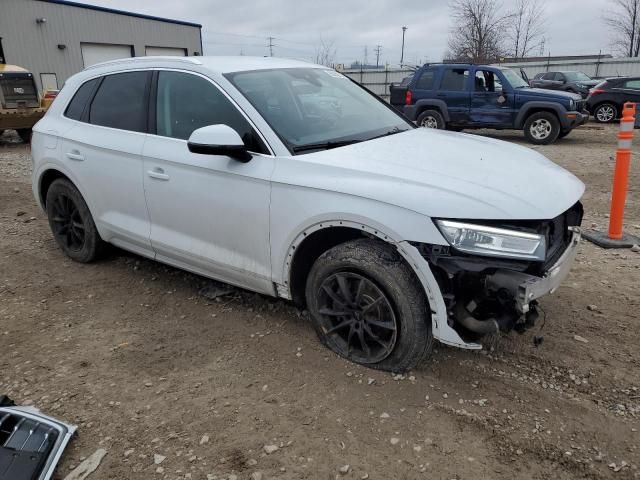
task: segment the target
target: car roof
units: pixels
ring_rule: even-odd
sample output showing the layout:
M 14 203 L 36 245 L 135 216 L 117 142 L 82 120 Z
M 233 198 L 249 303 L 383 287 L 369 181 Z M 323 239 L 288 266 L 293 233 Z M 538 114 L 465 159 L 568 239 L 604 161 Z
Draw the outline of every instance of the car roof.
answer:
M 182 65 L 189 64 L 202 66 L 210 70 L 221 74 L 234 72 L 272 69 L 293 68 L 328 68 L 323 66 L 303 61 L 276 57 L 238 56 L 206 56 L 188 57 L 166 56 L 151 56 L 147 57 L 135 57 L 122 59 L 99 63 L 86 68 L 85 70 L 89 70 L 102 67 L 113 66 L 145 67 L 150 68 L 154 67 L 154 64 L 163 65 L 174 63 L 178 65 Z

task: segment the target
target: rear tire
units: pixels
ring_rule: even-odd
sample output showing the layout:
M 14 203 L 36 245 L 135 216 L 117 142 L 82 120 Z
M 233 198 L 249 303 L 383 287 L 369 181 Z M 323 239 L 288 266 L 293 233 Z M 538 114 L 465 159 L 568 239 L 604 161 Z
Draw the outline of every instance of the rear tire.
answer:
M 32 135 L 32 130 L 31 128 L 28 128 L 24 129 L 20 129 L 16 130 L 19 136 L 25 144 L 26 143 L 30 143 Z
M 314 327 L 322 343 L 339 355 L 349 360 L 371 368 L 396 372 L 408 371 L 418 365 L 431 351 L 433 341 L 428 302 L 418 280 L 398 252 L 389 245 L 377 240 L 361 239 L 338 245 L 321 255 L 313 265 L 306 282 L 306 300 Z
M 542 111 L 531 114 L 527 119 L 524 125 L 524 134 L 529 142 L 538 145 L 545 145 L 553 143 L 558 137 L 560 133 L 560 123 L 555 114 L 546 111 Z
M 418 126 L 426 128 L 439 129 L 444 129 L 446 125 L 445 121 L 442 115 L 439 111 L 435 110 L 424 110 L 418 117 L 416 122 Z
M 98 232 L 88 207 L 77 188 L 69 181 L 65 179 L 57 179 L 50 186 L 46 195 L 46 210 L 51 230 L 56 241 L 66 255 L 77 262 L 88 263 L 96 259 L 103 250 L 105 245 Z
M 618 118 L 618 110 L 617 106 L 611 103 L 603 103 L 595 107 L 593 113 L 594 119 L 599 123 L 610 123 L 614 121 Z

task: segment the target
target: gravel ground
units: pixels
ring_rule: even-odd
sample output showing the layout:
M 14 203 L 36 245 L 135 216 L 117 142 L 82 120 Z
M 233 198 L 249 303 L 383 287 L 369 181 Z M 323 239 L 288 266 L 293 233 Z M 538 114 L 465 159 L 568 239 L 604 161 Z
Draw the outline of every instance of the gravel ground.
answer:
M 494 352 L 475 353 L 438 346 L 431 362 L 404 376 L 394 376 L 348 364 L 320 346 L 303 315 L 288 303 L 239 290 L 216 300 L 206 299 L 208 280 L 117 250 L 99 263 L 81 266 L 65 258 L 53 242 L 45 217 L 31 196 L 29 148 L 7 132 L 0 140 L 0 391 L 22 404 L 30 404 L 80 427 L 57 470 L 59 479 L 101 447 L 108 452 L 89 480 L 110 479 L 395 479 L 509 479 L 640 478 L 640 314 L 640 255 L 629 250 L 605 251 L 584 242 L 576 265 L 562 289 L 542 302 L 547 321 L 535 331 L 503 337 Z M 580 177 L 587 184 L 585 227 L 606 227 L 616 128 L 586 127 L 551 146 L 536 148 Z M 640 234 L 640 165 L 633 161 L 626 225 L 630 233 Z M 520 132 L 483 132 L 497 138 L 525 144 Z M 545 336 L 542 346 L 533 346 L 534 335 Z

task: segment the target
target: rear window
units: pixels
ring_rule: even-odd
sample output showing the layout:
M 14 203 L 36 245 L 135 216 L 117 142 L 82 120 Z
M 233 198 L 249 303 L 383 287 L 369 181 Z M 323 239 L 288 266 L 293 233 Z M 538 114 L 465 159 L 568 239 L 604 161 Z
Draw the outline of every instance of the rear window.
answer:
M 444 73 L 441 82 L 441 90 L 452 91 L 462 91 L 466 90 L 466 81 L 469 75 L 469 69 L 448 69 L 444 71 Z
M 416 85 L 416 89 L 431 90 L 434 88 L 435 75 L 435 71 L 433 69 L 424 71 L 418 80 Z
M 92 95 L 99 80 L 100 79 L 93 79 L 84 83 L 76 92 L 73 98 L 69 104 L 65 112 L 65 116 L 72 119 L 80 121 L 86 105 Z
M 138 132 L 147 132 L 147 85 L 150 72 L 127 72 L 105 76 L 91 104 L 89 115 L 89 123 L 102 126 Z

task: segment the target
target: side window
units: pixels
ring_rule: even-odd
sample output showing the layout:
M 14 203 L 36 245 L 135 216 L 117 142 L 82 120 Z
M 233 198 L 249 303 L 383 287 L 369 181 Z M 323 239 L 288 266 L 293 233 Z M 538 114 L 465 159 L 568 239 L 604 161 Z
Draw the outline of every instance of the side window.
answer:
M 546 72 L 541 78 L 544 80 L 554 80 L 556 74 L 554 73 L 556 72 Z
M 65 111 L 64 115 L 69 118 L 80 121 L 85 108 L 95 89 L 100 79 L 96 78 L 88 81 L 81 85 L 68 105 Z
M 89 123 L 97 125 L 138 132 L 147 132 L 147 84 L 151 72 L 127 72 L 105 76 L 92 102 L 89 115 Z
M 555 75 L 555 76 L 554 80 L 564 82 L 566 79 L 563 73 L 557 72 Z
M 446 69 L 443 74 L 440 88 L 441 90 L 450 91 L 466 91 L 466 81 L 469 76 L 469 69 Z
M 502 86 L 498 77 L 494 72 L 483 70 L 477 70 L 475 78 L 475 92 L 494 93 L 502 93 Z
M 219 124 L 225 124 L 236 130 L 249 150 L 260 153 L 265 153 L 266 149 L 254 130 L 240 112 L 215 85 L 200 76 L 179 72 L 161 71 L 158 78 L 156 108 L 156 135 L 187 140 L 193 131 L 204 126 Z
M 424 71 L 421 75 L 416 84 L 416 89 L 428 90 L 432 90 L 434 87 L 435 76 L 435 72 L 432 68 Z
M 624 88 L 639 90 L 640 90 L 640 80 L 631 80 L 626 82 Z

